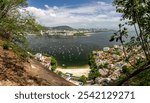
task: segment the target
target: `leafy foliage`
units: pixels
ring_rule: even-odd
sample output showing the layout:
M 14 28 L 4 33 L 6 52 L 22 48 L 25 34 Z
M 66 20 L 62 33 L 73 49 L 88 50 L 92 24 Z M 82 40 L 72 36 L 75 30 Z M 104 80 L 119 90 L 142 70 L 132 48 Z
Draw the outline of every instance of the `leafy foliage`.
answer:
M 95 80 L 96 78 L 100 76 L 99 70 L 94 68 L 91 68 L 91 70 L 88 77 L 89 77 L 90 80 Z
M 90 69 L 91 69 L 89 74 L 88 77 L 90 80 L 95 80 L 99 75 L 100 77 L 100 74 L 95 62 L 94 54 L 91 53 L 89 56 L 89 63 Z
M 26 32 L 37 31 L 41 26 L 38 24 L 37 23 L 34 18 L 30 15 L 29 14 L 23 7 L 26 7 L 27 5 L 27 0 L 0 0 L 0 36 L 5 39 L 10 40 L 8 41 L 19 42 L 24 43 L 26 40 L 25 36 Z
M 8 50 L 10 46 L 10 43 L 7 41 L 6 40 L 3 44 L 3 49 Z
M 126 66 L 123 66 L 122 69 L 123 73 L 127 75 L 128 75 L 132 72 L 133 68 L 130 68 Z
M 51 67 L 52 65 L 51 70 L 54 71 L 55 71 L 57 67 L 57 62 L 55 58 L 53 57 L 51 57 Z
M 125 85 L 130 85 L 137 86 L 135 85 L 142 86 L 149 86 L 150 84 L 150 70 L 145 70 L 147 71 L 144 71 L 140 73 L 134 77 L 132 78 L 128 81 L 123 84 Z
M 141 52 L 144 52 L 145 58 L 148 60 L 150 60 L 150 43 L 149 45 L 150 39 L 150 29 L 149 31 L 150 25 L 150 10 L 149 12 L 150 5 L 150 1 L 148 0 L 114 0 L 114 5 L 116 5 L 116 11 L 120 13 L 122 13 L 122 20 L 128 20 L 125 24 L 121 25 L 120 23 L 119 26 L 119 30 L 117 35 L 116 32 L 114 36 L 112 36 L 111 41 L 115 39 L 117 42 L 118 40 L 119 39 L 122 44 L 123 44 L 123 37 L 127 37 L 127 30 L 124 26 L 128 25 L 130 26 L 134 26 L 134 27 L 136 34 L 130 38 L 130 41 L 128 47 L 132 48 L 136 46 L 141 46 Z M 131 51 L 133 50 L 129 49 L 127 49 Z M 116 36 L 117 38 L 115 38 Z
M 32 16 L 26 11 L 25 7 L 27 7 L 27 0 L 0 0 L 0 38 L 4 40 L 5 41 L 3 45 L 4 50 L 5 49 L 9 49 L 10 46 L 18 56 L 19 57 L 24 60 L 25 59 L 28 57 L 28 54 L 26 50 L 27 40 L 26 42 L 26 37 L 25 37 L 27 33 L 38 31 L 42 26 L 38 24 Z M 21 48 L 16 44 L 18 44 L 23 47 Z
M 150 63 L 150 23 L 150 1 L 148 0 L 114 0 L 113 4 L 116 6 L 116 11 L 122 14 L 122 19 L 120 20 L 123 20 L 128 21 L 123 24 L 119 24 L 119 30 L 111 37 L 110 41 L 112 41 L 116 40 L 117 42 L 120 41 L 123 46 L 123 51 L 125 56 L 125 60 L 135 69 L 131 72 L 130 72 L 129 68 L 124 68 L 123 71 L 129 75 L 125 75 L 118 81 L 120 82 L 119 84 L 121 85 L 133 77 L 140 74 L 146 70 L 149 69 Z M 127 26 L 133 26 L 135 30 L 136 35 L 129 37 L 128 34 L 126 27 Z M 138 54 L 142 55 L 145 57 L 136 58 L 137 53 Z M 127 40 L 124 38 L 130 38 L 130 41 L 128 42 L 124 42 Z M 130 62 L 133 60 L 137 62 L 134 63 Z M 140 60 L 145 61 L 141 63 L 142 62 Z
M 91 53 L 91 55 L 90 53 L 88 57 L 89 61 L 88 59 L 89 62 L 88 63 L 91 69 L 92 68 L 97 68 L 95 61 L 94 54 Z
M 81 82 L 84 84 L 87 82 L 87 77 L 84 75 L 82 75 L 79 80 Z

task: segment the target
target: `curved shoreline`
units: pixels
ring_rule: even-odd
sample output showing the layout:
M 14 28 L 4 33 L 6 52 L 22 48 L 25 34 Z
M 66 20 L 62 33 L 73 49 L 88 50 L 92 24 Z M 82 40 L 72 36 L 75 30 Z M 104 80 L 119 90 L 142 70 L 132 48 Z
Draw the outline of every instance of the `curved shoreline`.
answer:
M 72 75 L 75 76 L 79 77 L 83 75 L 88 76 L 88 75 L 90 71 L 90 67 L 88 65 L 84 67 L 66 67 L 68 68 L 59 67 L 55 70 L 58 71 L 59 71 L 65 74 L 66 73 L 74 74 Z

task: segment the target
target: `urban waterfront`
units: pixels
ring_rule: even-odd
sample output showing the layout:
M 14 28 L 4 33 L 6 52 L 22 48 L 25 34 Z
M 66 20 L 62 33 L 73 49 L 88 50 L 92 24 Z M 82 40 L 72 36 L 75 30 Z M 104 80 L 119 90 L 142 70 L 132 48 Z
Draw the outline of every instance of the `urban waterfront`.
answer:
M 75 67 L 79 66 L 83 66 L 88 64 L 88 55 L 94 50 L 98 50 L 103 48 L 104 47 L 110 47 L 117 43 L 115 42 L 109 42 L 110 37 L 113 35 L 114 31 L 110 31 L 108 32 L 103 32 L 95 33 L 91 33 L 90 36 L 82 36 L 72 37 L 74 36 L 66 37 L 52 37 L 42 36 L 28 35 L 28 40 L 30 43 L 30 47 L 33 51 L 34 52 L 39 52 L 43 54 L 48 54 L 53 56 L 57 59 L 59 66 Z

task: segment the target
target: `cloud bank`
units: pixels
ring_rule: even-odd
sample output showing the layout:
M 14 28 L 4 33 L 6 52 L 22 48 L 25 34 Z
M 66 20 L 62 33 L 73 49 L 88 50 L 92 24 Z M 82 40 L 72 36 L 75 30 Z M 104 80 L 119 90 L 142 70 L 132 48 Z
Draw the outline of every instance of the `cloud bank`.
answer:
M 43 25 L 52 27 L 51 26 L 67 25 L 71 26 L 75 28 L 113 28 L 113 29 L 117 27 L 118 23 L 119 23 L 120 15 L 115 12 L 115 7 L 114 7 L 110 4 L 103 2 L 94 2 L 90 4 L 86 4 L 74 7 L 72 6 L 60 6 L 62 7 L 55 6 L 51 7 L 47 5 L 43 5 L 45 6 L 45 9 L 38 8 L 34 7 L 28 7 L 25 9 L 34 16 L 38 22 L 42 24 Z

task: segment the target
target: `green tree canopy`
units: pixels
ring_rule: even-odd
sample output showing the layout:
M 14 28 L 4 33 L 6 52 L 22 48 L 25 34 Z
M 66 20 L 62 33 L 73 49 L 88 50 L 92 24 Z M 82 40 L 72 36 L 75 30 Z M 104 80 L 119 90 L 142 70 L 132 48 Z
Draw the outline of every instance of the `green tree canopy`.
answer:
M 25 9 L 26 6 L 27 8 L 27 0 L 0 0 L 0 35 L 2 38 L 15 42 L 13 41 L 24 42 L 25 40 L 25 34 L 28 32 L 40 30 L 38 29 L 41 27 L 35 20 Z
M 122 13 L 122 20 L 127 20 L 129 21 L 122 25 L 120 23 L 119 28 L 119 29 L 118 33 L 120 34 L 116 34 L 117 39 L 121 40 L 122 43 L 122 37 L 124 36 L 128 37 L 127 36 L 126 28 L 123 28 L 125 25 L 134 26 L 135 32 L 136 32 L 136 36 L 131 37 L 130 45 L 131 46 L 135 46 L 140 45 L 142 50 L 142 52 L 144 52 L 145 57 L 149 62 L 150 58 L 150 26 L 150 1 L 148 0 L 114 0 L 114 4 L 116 7 L 116 11 L 120 13 Z
M 134 69 L 134 71 L 129 75 L 120 81 L 119 85 L 121 85 L 130 79 L 142 72 L 148 69 L 150 69 L 150 28 L 150 0 L 114 0 L 113 4 L 116 6 L 116 11 L 122 14 L 122 19 L 120 20 L 123 20 L 128 21 L 123 24 L 119 24 L 119 29 L 112 37 L 110 41 L 117 40 L 115 41 L 120 41 L 121 43 L 124 47 L 123 49 L 125 56 L 126 61 L 131 64 L 131 65 Z M 132 64 L 130 59 L 133 58 L 138 62 L 138 59 L 135 58 L 137 54 L 139 54 L 145 56 L 139 59 L 142 60 L 142 65 L 140 65 Z M 132 36 L 133 37 L 128 36 L 128 32 L 126 26 L 133 26 L 135 31 L 136 35 Z M 125 42 L 125 38 L 130 38 L 130 41 L 126 43 Z M 134 50 L 137 49 L 137 51 Z M 138 49 L 136 48 L 139 47 Z M 126 54 L 127 53 L 129 54 Z

